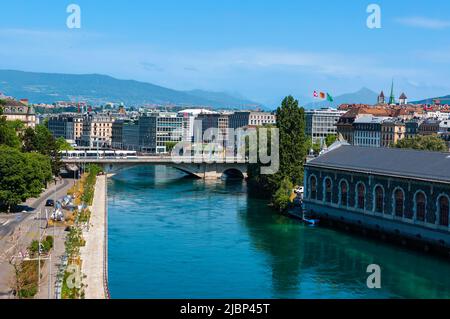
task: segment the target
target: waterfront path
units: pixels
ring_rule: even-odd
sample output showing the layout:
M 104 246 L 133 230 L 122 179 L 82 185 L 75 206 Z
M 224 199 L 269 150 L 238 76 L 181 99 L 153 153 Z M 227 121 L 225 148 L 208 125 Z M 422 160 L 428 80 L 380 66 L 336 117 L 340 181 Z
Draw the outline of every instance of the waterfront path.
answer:
M 84 231 L 84 238 L 86 241 L 86 246 L 81 248 L 82 269 L 82 273 L 87 276 L 83 281 L 87 286 L 85 290 L 85 299 L 106 299 L 107 297 L 105 286 L 107 282 L 106 259 L 106 186 L 106 176 L 102 175 L 97 177 L 95 189 L 95 193 L 92 207 L 90 207 L 91 213 L 89 229 Z

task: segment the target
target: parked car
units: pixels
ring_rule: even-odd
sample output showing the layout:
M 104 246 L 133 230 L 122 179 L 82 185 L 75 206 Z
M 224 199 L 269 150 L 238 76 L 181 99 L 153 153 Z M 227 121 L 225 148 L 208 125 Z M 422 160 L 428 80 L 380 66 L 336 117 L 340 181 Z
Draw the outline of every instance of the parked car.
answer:
M 54 207 L 55 205 L 55 204 L 54 200 L 50 199 L 49 198 L 46 202 L 46 205 L 44 206 L 49 207 Z

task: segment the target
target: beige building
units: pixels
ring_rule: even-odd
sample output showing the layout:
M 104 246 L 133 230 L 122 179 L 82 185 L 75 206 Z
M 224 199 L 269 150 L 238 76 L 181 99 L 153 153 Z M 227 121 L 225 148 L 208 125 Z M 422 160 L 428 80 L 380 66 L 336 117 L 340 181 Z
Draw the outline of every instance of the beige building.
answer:
M 249 119 L 249 125 L 264 126 L 262 125 L 276 124 L 276 115 L 268 112 L 250 112 Z
M 81 139 L 83 132 L 83 118 L 81 117 L 78 117 L 74 118 L 74 137 L 76 141 L 82 140 Z
M 406 134 L 406 127 L 405 122 L 394 119 L 389 119 L 381 122 L 381 147 L 390 147 L 394 145 L 399 141 L 405 138 Z
M 8 121 L 14 121 L 18 120 L 24 123 L 26 127 L 34 128 L 36 125 L 36 115 L 33 107 L 29 106 L 25 103 L 21 102 L 11 99 L 5 99 L 5 105 L 3 108 L 3 116 L 5 116 Z
M 84 117 L 82 121 L 82 126 L 81 145 L 84 146 L 94 148 L 107 148 L 111 146 L 112 138 L 112 127 L 114 120 L 111 116 L 102 114 L 98 115 L 91 115 L 91 114 Z

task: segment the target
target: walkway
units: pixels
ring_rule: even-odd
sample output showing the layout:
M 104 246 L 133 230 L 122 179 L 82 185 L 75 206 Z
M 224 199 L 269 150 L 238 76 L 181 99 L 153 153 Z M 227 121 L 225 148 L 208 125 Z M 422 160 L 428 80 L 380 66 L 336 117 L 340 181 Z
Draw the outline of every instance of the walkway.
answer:
M 106 230 L 106 176 L 98 176 L 95 188 L 95 193 L 92 207 L 91 208 L 91 215 L 89 229 L 83 233 L 86 241 L 86 246 L 81 248 L 82 269 L 82 273 L 87 276 L 83 282 L 88 285 L 85 291 L 85 299 L 106 299 L 105 287 L 106 279 L 106 273 L 105 268 L 106 262 L 106 244 L 105 240 Z

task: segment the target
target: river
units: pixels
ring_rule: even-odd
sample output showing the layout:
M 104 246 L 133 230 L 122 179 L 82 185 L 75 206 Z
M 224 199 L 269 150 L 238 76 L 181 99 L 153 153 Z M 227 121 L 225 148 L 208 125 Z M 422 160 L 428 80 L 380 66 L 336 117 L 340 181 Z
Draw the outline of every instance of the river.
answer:
M 450 261 L 442 259 L 370 239 L 327 228 L 306 226 L 296 221 L 274 213 L 264 200 L 251 198 L 247 194 L 246 183 L 242 181 L 204 181 L 184 177 L 182 173 L 165 166 L 135 168 L 125 171 L 108 180 L 109 243 L 109 281 L 112 298 L 450 298 Z M 381 289 L 368 289 L 366 282 L 368 275 L 366 271 L 369 264 L 378 264 L 381 268 Z

